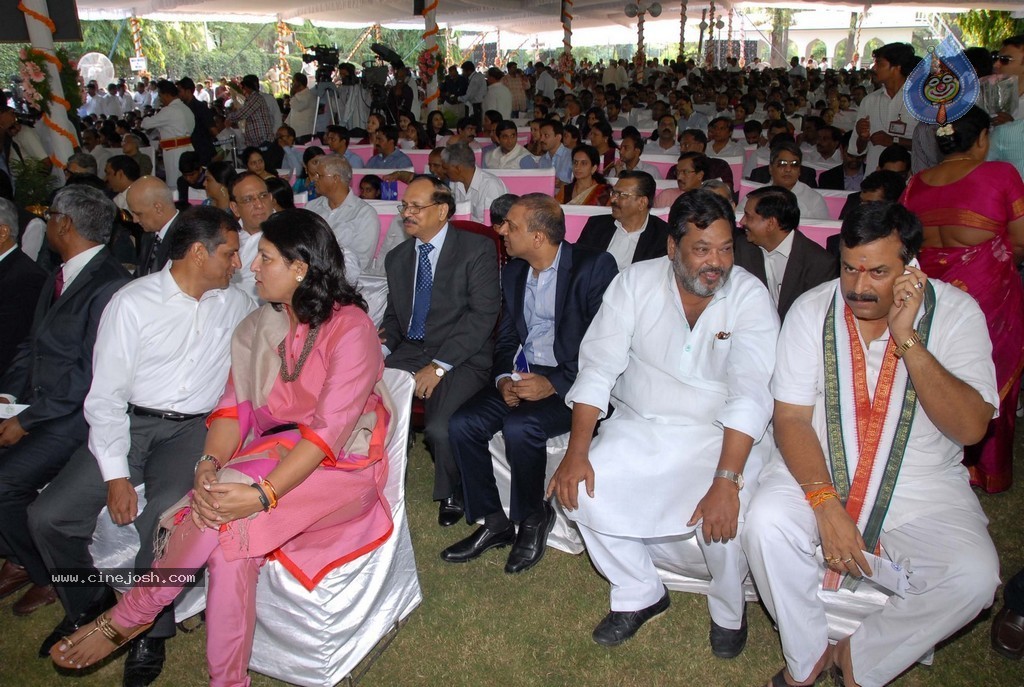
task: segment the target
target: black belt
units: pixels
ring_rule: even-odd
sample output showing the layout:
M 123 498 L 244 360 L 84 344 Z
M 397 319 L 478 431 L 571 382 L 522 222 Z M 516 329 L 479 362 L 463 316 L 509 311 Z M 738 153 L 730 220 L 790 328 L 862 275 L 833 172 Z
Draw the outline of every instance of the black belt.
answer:
M 177 422 L 181 422 L 197 418 L 206 416 L 208 413 L 189 414 L 185 414 L 169 411 L 151 409 L 138 406 L 132 404 L 128 404 L 127 412 L 132 415 L 157 418 Z
M 267 436 L 271 435 L 299 429 L 299 425 L 296 423 L 288 423 L 275 426 L 262 433 L 262 436 Z

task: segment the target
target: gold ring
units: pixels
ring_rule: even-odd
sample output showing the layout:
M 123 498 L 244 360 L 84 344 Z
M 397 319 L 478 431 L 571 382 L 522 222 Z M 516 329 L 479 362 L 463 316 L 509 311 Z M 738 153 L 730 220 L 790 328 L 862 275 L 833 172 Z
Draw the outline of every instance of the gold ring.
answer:
M 917 281 L 914 288 L 921 289 L 923 288 L 923 284 L 921 281 Z
M 843 559 L 841 561 L 842 563 L 847 564 L 853 561 L 854 560 L 851 556 L 851 558 Z

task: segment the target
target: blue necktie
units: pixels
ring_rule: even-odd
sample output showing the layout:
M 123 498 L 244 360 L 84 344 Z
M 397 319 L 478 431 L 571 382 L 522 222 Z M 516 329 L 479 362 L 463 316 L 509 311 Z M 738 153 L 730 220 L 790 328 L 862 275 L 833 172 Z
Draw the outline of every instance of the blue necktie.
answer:
M 429 255 L 434 248 L 433 244 L 421 244 L 419 248 L 418 266 L 415 285 L 413 309 L 412 317 L 408 332 L 408 339 L 422 341 L 425 336 L 425 328 L 427 316 L 430 308 L 433 279 Z

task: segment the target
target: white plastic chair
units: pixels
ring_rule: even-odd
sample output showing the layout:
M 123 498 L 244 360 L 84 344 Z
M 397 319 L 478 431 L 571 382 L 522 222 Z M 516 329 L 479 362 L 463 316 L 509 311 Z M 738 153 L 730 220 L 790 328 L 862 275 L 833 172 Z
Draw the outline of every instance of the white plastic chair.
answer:
M 391 508 L 395 528 L 390 538 L 375 550 L 332 571 L 312 591 L 308 591 L 277 561 L 268 562 L 261 571 L 257 591 L 257 623 L 250 669 L 293 684 L 308 686 L 326 686 L 338 684 L 374 649 L 380 639 L 392 632 L 423 601 L 408 526 L 404 497 L 409 425 L 414 382 L 411 374 L 400 370 L 385 369 L 384 379 L 395 405 L 388 434 L 389 475 L 384 491 Z

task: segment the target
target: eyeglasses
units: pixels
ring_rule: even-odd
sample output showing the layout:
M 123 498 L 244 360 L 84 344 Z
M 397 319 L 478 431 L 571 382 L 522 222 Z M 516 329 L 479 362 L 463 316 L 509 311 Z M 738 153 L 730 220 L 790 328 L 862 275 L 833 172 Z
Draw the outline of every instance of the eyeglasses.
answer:
M 994 51 L 991 53 L 991 57 L 994 62 L 998 62 L 1002 65 L 1007 65 L 1014 61 L 1015 58 L 1009 55 L 1001 54 Z
M 785 168 L 796 168 L 801 166 L 801 162 L 798 160 L 777 160 L 772 164 L 778 167 Z
M 235 201 L 239 204 L 248 206 L 257 201 L 257 200 L 261 203 L 267 202 L 271 194 L 267 191 L 265 191 L 260 193 L 243 197 Z
M 689 175 L 699 173 L 695 170 L 689 169 L 680 169 L 682 170 L 677 170 L 677 175 L 680 174 L 685 175 Z
M 48 209 L 43 212 L 44 221 L 48 222 L 57 216 L 62 216 L 71 217 L 65 213 L 53 210 Z
M 413 205 L 403 202 L 397 205 L 398 212 L 403 215 L 407 212 L 411 215 L 417 215 L 424 209 L 434 206 L 439 205 L 439 203 L 433 203 L 421 206 Z
M 622 191 L 615 189 L 609 191 L 610 198 L 627 197 L 639 197 L 641 194 L 634 192 Z

